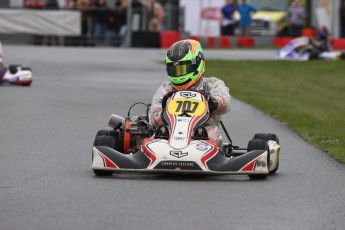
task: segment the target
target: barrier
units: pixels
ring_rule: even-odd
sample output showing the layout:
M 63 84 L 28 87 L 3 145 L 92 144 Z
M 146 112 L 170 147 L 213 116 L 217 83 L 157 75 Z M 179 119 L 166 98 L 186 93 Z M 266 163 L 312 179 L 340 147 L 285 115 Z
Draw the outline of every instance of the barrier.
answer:
M 181 40 L 181 34 L 177 31 L 162 31 L 160 34 L 160 40 L 161 48 L 168 48 L 174 43 L 180 40 Z
M 224 48 L 226 49 L 231 47 L 230 38 L 231 37 L 225 36 L 221 36 L 220 39 L 220 48 Z
M 295 38 L 291 37 L 275 37 L 273 41 L 273 45 L 275 48 L 279 48 L 283 47 Z
M 341 39 L 333 39 L 332 42 L 332 46 L 334 50 L 345 50 L 345 39 L 343 38 Z
M 215 48 L 216 46 L 216 41 L 215 37 L 208 37 L 207 40 L 207 48 Z
M 238 37 L 237 42 L 237 46 L 240 47 L 253 48 L 254 46 L 254 38 L 252 37 Z

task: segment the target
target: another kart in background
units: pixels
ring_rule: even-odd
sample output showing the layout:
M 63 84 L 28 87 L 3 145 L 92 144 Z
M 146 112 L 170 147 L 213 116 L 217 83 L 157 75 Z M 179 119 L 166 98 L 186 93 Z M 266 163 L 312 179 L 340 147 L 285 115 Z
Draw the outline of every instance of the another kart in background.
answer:
M 345 60 L 345 53 L 340 51 L 324 51 L 320 50 L 315 46 L 310 38 L 306 37 L 299 37 L 291 41 L 281 49 L 276 51 L 274 55 L 276 59 L 285 60 L 307 61 L 310 60 Z
M 20 85 L 26 86 L 30 86 L 32 82 L 32 78 L 33 74 L 31 69 L 28 67 L 24 67 L 20 65 L 10 65 L 8 68 L 4 67 L 0 68 L 0 84 L 5 83 Z

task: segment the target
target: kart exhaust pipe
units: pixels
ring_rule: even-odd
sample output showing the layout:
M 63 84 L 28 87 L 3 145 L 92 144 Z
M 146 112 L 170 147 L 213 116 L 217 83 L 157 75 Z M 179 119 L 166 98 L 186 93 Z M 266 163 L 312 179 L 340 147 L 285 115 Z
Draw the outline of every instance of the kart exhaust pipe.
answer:
M 109 119 L 108 125 L 109 127 L 114 129 L 115 130 L 119 128 L 123 123 L 124 125 L 125 120 L 126 119 L 122 117 L 115 114 L 111 114 L 110 118 Z

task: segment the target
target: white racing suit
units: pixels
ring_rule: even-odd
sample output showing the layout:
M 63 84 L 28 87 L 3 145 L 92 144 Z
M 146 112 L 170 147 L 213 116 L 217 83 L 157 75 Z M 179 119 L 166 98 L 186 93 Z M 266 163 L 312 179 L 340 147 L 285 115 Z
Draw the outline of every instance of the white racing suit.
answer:
M 229 88 L 225 86 L 224 82 L 214 77 L 207 78 L 203 77 L 200 81 L 190 88 L 190 90 L 195 90 L 200 92 L 204 94 L 206 98 L 211 97 L 215 98 L 217 100 L 218 104 L 217 108 L 211 113 L 209 120 L 205 123 L 205 127 L 208 134 L 209 139 L 218 141 L 217 142 L 218 147 L 222 147 L 222 137 L 218 127 L 220 122 L 221 116 L 226 113 L 230 110 L 230 103 L 231 97 L 229 93 Z M 165 81 L 159 88 L 153 97 L 152 104 L 150 110 L 150 123 L 156 127 L 157 127 L 163 123 L 161 119 L 162 105 L 162 100 L 165 95 L 175 90 L 172 85 L 169 81 Z

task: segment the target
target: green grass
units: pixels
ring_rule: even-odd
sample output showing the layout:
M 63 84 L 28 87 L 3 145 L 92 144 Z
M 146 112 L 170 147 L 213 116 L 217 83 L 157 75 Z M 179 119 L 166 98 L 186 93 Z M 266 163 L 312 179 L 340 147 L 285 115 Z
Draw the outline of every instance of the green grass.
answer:
M 263 111 L 277 119 L 298 133 L 309 142 L 325 151 L 341 162 L 345 164 L 345 62 L 338 61 L 330 62 L 317 61 L 305 62 L 265 61 L 234 61 L 208 60 L 206 64 L 206 76 L 215 76 L 223 79 L 229 88 L 232 96 L 248 103 Z

